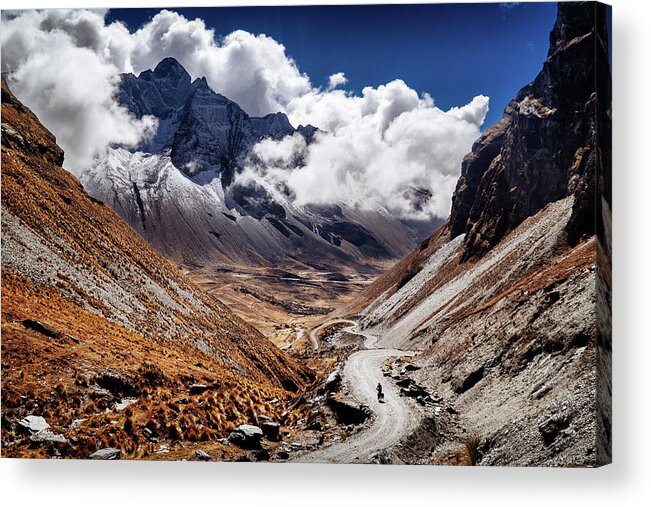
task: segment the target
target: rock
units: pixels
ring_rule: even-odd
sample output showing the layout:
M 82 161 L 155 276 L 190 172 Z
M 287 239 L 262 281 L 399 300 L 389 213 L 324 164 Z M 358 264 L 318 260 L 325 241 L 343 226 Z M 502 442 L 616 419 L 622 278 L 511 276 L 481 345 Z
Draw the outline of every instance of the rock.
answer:
M 280 430 L 280 426 L 278 423 L 271 421 L 267 421 L 262 423 L 260 427 L 265 437 L 273 441 L 277 441 L 279 438 Z
M 211 455 L 206 452 L 202 450 L 198 450 L 196 451 L 195 452 L 195 457 L 200 460 L 206 461 L 211 459 Z
M 121 411 L 125 409 L 129 406 L 135 403 L 136 403 L 137 399 L 135 398 L 126 398 L 122 400 L 115 406 L 115 410 L 120 411 Z
M 96 378 L 96 384 L 102 388 L 110 392 L 115 397 L 119 399 L 126 397 L 137 397 L 139 394 L 137 390 L 133 384 L 132 380 L 123 375 L 113 372 L 107 371 L 104 372 Z
M 18 422 L 19 425 L 24 428 L 32 434 L 37 433 L 50 428 L 50 426 L 42 416 L 29 415 Z
M 244 449 L 258 449 L 262 446 L 260 442 L 263 435 L 263 431 L 260 427 L 246 424 L 244 424 L 235 429 L 228 437 L 228 441 Z
M 336 392 L 339 388 L 341 384 L 342 379 L 339 371 L 335 370 L 335 371 L 331 372 L 326 379 L 324 386 L 325 390 L 329 392 Z
M 453 380 L 452 386 L 454 390 L 457 394 L 461 394 L 467 391 L 473 387 L 479 382 L 483 379 L 485 371 L 483 365 L 477 369 L 468 373 L 464 376 L 462 376 Z
M 359 406 L 339 395 L 336 395 L 328 397 L 327 401 L 335 416 L 340 423 L 348 425 L 353 424 L 362 424 L 370 417 L 372 413 L 369 408 L 363 405 Z
M 271 457 L 269 451 L 265 449 L 260 449 L 262 450 L 259 450 L 254 453 L 255 457 L 255 461 L 268 461 Z
M 104 448 L 97 451 L 90 455 L 90 459 L 103 460 L 115 460 L 120 459 L 121 455 L 121 450 L 114 448 Z
M 202 384 L 193 384 L 189 386 L 189 393 L 193 395 L 200 394 L 208 390 L 209 386 Z
M 59 331 L 48 325 L 38 321 L 30 319 L 23 320 L 23 326 L 28 329 L 31 329 L 51 338 L 58 338 L 62 335 Z
M 551 391 L 551 387 L 546 385 L 545 385 L 531 394 L 532 398 L 536 399 L 540 399 L 545 396 L 545 395 Z
M 569 426 L 569 421 L 567 417 L 563 416 L 552 416 L 541 423 L 538 427 L 546 446 L 551 445 L 556 438 L 561 432 L 563 430 Z
M 91 399 L 96 400 L 110 400 L 114 399 L 112 393 L 108 390 L 95 385 L 93 385 L 88 387 L 88 395 Z
M 421 367 L 413 364 L 411 363 L 407 363 L 404 368 L 404 370 L 409 372 L 412 371 L 416 371 L 421 369 Z
M 314 420 L 309 421 L 307 427 L 306 425 L 306 429 L 311 430 L 321 431 L 323 427 L 320 420 L 316 418 L 312 419 Z
M 282 460 L 286 460 L 289 459 L 289 454 L 287 451 L 281 450 L 282 451 L 278 451 L 276 455 L 278 459 Z
M 62 435 L 53 433 L 50 429 L 45 429 L 35 434 L 30 437 L 30 441 L 37 443 L 54 444 L 62 444 L 67 442 L 67 439 Z

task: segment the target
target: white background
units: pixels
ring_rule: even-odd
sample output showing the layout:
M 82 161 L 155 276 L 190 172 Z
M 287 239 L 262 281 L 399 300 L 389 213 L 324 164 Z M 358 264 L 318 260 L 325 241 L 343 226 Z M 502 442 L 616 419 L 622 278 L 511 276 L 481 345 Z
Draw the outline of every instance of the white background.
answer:
M 648 126 L 651 115 L 649 94 L 651 81 L 649 75 L 651 19 L 648 1 L 613 0 L 614 147 L 614 464 L 600 469 L 536 469 L 409 467 L 227 463 L 176 463 L 0 460 L 0 495 L 3 505 L 47 506 L 72 505 L 158 505 L 177 504 L 285 506 L 290 505 L 408 505 L 554 506 L 651 505 L 651 434 L 649 381 L 651 357 L 649 323 L 649 265 L 651 258 L 649 244 L 651 187 L 649 179 L 651 138 Z M 0 0 L 0 8 L 67 7 L 133 7 L 132 2 L 109 0 L 59 1 Z M 295 1 L 241 1 L 225 2 L 192 0 L 194 6 L 224 5 L 301 4 Z M 181 1 L 136 1 L 137 7 L 179 6 Z M 318 3 L 351 3 L 322 1 Z

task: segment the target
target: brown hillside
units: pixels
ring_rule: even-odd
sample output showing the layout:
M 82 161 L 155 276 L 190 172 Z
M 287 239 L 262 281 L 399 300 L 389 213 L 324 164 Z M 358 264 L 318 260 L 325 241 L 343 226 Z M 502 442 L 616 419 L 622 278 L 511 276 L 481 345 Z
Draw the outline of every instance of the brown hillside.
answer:
M 210 440 L 224 436 L 234 425 L 250 421 L 258 413 L 279 417 L 289 396 L 311 380 L 310 372 L 285 355 L 258 332 L 231 313 L 226 307 L 185 278 L 175 267 L 154 251 L 109 207 L 87 195 L 77 180 L 61 167 L 63 155 L 52 134 L 11 93 L 3 79 L 2 86 L 2 428 L 3 455 L 11 456 L 61 455 L 83 457 L 106 444 L 122 448 L 124 454 L 141 458 L 152 451 L 141 431 L 147 423 L 161 441 Z M 52 447 L 37 445 L 19 433 L 17 421 L 28 414 L 43 415 L 56 432 L 65 435 L 68 443 Z M 112 408 L 121 397 L 134 397 L 138 401 L 127 410 L 117 412 Z M 211 389 L 200 395 L 188 396 L 188 386 L 194 383 L 206 383 Z

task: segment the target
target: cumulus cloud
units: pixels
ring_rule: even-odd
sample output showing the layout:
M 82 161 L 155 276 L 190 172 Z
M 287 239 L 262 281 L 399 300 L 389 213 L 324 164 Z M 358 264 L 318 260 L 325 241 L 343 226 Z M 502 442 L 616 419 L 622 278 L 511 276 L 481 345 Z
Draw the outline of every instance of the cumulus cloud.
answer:
M 290 99 L 311 91 L 309 79 L 299 71 L 294 61 L 286 55 L 284 46 L 266 35 L 254 35 L 241 30 L 231 33 L 219 41 L 201 19 L 190 20 L 175 12 L 163 10 L 135 32 L 130 32 L 121 22 L 105 23 L 105 11 L 55 9 L 57 10 L 3 12 L 0 39 L 2 50 L 2 69 L 16 95 L 32 108 L 46 126 L 53 131 L 66 153 L 66 166 L 74 170 L 83 168 L 95 154 L 111 144 L 135 145 L 152 130 L 153 119 L 136 120 L 114 100 L 120 72 L 139 72 L 153 68 L 166 56 L 174 57 L 185 67 L 193 78 L 205 76 L 213 88 L 238 103 L 251 115 L 262 115 L 284 109 Z
M 328 90 L 330 91 L 340 86 L 345 85 L 348 81 L 343 72 L 337 72 L 337 73 L 330 75 L 329 78 Z
M 301 97 L 290 105 L 290 115 L 305 120 L 312 118 L 324 130 L 318 133 L 313 143 L 307 144 L 300 135 L 289 136 L 280 141 L 263 140 L 253 150 L 241 181 L 263 180 L 289 192 L 297 205 L 320 204 L 343 202 L 356 208 L 385 209 L 401 217 L 415 219 L 444 218 L 449 213 L 450 199 L 459 174 L 461 161 L 480 133 L 479 129 L 488 110 L 488 97 L 476 96 L 469 104 L 444 111 L 436 107 L 429 96 L 420 97 L 402 81 L 397 80 L 375 88 L 365 88 L 360 97 L 343 93 L 319 93 Z
M 477 136 L 488 107 L 488 98 L 479 95 L 468 104 L 443 111 L 436 107 L 431 97 L 418 93 L 401 80 L 363 89 L 357 96 L 342 88 L 348 81 L 342 71 L 331 75 L 325 88 L 315 87 L 286 52 L 284 46 L 268 36 L 239 30 L 218 39 L 201 19 L 190 20 L 175 12 L 163 10 L 133 33 L 118 21 L 106 25 L 104 11 L 74 10 L 48 10 L 42 11 L 2 12 L 2 71 L 9 71 L 10 86 L 56 135 L 67 154 L 66 165 L 81 170 L 91 157 L 112 144 L 135 145 L 153 129 L 152 119 L 135 119 L 114 101 L 120 72 L 138 73 L 153 68 L 165 57 L 175 57 L 194 78 L 205 76 L 212 89 L 239 103 L 250 115 L 258 116 L 285 110 L 293 125 L 312 124 L 321 129 L 309 146 L 299 134 L 278 141 L 264 140 L 253 149 L 245 177 L 259 179 L 292 195 L 296 204 L 346 202 L 359 207 L 383 207 L 404 217 L 445 217 L 449 211 L 450 199 L 463 157 Z
M 119 78 L 119 68 L 100 56 L 101 52 L 110 51 L 106 41 L 99 37 L 97 31 L 103 24 L 101 14 L 84 11 L 73 11 L 68 18 L 59 11 L 52 11 L 50 17 L 38 12 L 30 11 L 15 17 L 3 14 L 1 39 L 3 71 L 9 71 L 8 80 L 15 94 L 33 110 L 45 125 L 52 130 L 66 154 L 66 167 L 79 169 L 89 162 L 97 153 L 114 143 L 132 146 L 154 131 L 155 122 L 150 116 L 137 120 L 115 102 L 114 97 Z

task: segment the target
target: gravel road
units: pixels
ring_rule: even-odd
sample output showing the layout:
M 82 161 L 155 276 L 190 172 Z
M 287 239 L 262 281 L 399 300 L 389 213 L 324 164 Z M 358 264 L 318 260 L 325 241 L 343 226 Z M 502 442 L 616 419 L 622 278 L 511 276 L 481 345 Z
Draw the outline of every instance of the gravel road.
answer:
M 369 462 L 374 453 L 395 445 L 405 436 L 414 430 L 419 420 L 417 410 L 400 397 L 397 386 L 382 375 L 382 366 L 388 357 L 413 356 L 414 353 L 400 350 L 375 348 L 377 337 L 366 333 L 355 331 L 356 323 L 352 321 L 344 321 L 352 324 L 346 331 L 364 336 L 366 349 L 355 352 L 347 359 L 343 371 L 343 380 L 352 396 L 357 402 L 368 405 L 374 414 L 370 425 L 343 441 L 297 457 L 296 461 L 305 462 L 342 463 Z M 385 396 L 385 404 L 377 401 L 376 387 L 379 382 L 382 386 Z M 341 321 L 326 322 L 322 327 Z M 317 334 L 313 331 L 315 339 Z

